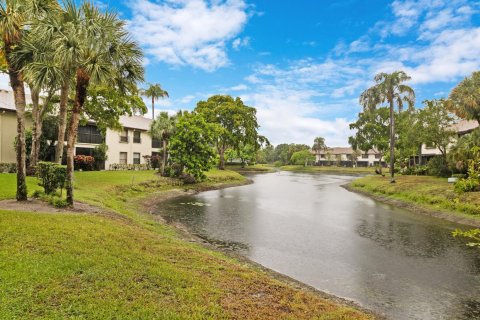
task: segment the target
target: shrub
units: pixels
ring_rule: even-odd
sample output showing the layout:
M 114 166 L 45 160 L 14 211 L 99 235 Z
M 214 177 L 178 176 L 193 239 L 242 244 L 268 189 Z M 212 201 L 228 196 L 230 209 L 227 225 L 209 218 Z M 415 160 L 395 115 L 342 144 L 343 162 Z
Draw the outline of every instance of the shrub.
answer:
M 16 173 L 16 163 L 0 163 L 0 173 Z
M 104 143 L 101 144 L 94 148 L 93 152 L 93 156 L 94 160 L 93 166 L 95 170 L 100 170 L 104 169 L 104 166 L 105 162 L 108 158 L 107 152 L 108 150 L 108 146 Z
M 161 157 L 157 155 L 149 156 L 151 155 L 144 155 L 143 157 L 145 161 L 146 164 L 151 168 L 160 168 L 160 163 Z
M 276 167 L 279 167 L 283 165 L 282 161 L 278 161 L 280 160 L 276 161 L 272 164 Z
M 198 181 L 196 179 L 193 175 L 186 173 L 182 173 L 179 178 L 183 181 L 184 184 L 194 184 Z
M 110 164 L 109 166 L 109 170 L 115 170 L 113 171 L 120 170 L 138 170 L 136 171 L 145 170 L 149 170 L 150 168 L 151 167 L 147 164 Z
M 447 164 L 443 157 L 439 156 L 436 156 L 429 160 L 428 164 L 427 165 L 428 171 L 427 169 L 428 175 L 442 177 L 446 177 L 450 176 L 451 172 L 449 169 Z
M 93 171 L 94 167 L 95 160 L 94 157 L 90 156 L 80 155 L 76 155 L 74 158 L 74 169 L 76 170 L 89 171 Z
M 462 179 L 457 181 L 455 184 L 454 188 L 457 193 L 472 192 L 480 190 L 480 185 L 479 181 L 475 179 L 471 179 L 467 178 L 468 179 Z
M 37 168 L 37 176 L 40 181 L 40 185 L 43 186 L 46 195 L 54 193 L 59 187 L 62 190 L 65 184 L 66 176 L 66 166 L 54 163 L 48 162 L 39 162 Z
M 175 163 L 171 165 L 171 173 L 170 177 L 174 177 L 177 178 L 181 176 L 183 172 L 183 167 L 179 164 Z

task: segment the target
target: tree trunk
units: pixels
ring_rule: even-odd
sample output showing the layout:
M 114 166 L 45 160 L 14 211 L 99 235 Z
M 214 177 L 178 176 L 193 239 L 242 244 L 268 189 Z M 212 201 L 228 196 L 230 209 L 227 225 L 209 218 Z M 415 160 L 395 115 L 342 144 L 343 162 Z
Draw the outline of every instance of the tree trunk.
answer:
M 76 95 L 68 128 L 67 147 L 67 175 L 66 180 L 67 202 L 73 208 L 74 202 L 73 182 L 74 160 L 74 151 L 77 135 L 79 121 L 84 102 L 87 94 L 87 90 L 89 82 L 89 77 L 86 71 L 79 69 L 76 74 Z
M 161 169 L 161 174 L 163 177 L 165 170 L 165 166 L 167 159 L 167 142 L 164 138 L 164 140 L 162 140 L 163 146 L 163 153 Z
M 17 136 L 16 153 L 17 175 L 17 188 L 16 197 L 17 201 L 23 201 L 27 200 L 26 169 L 26 156 L 25 133 L 25 90 L 24 85 L 20 71 L 16 70 L 12 65 L 11 58 L 11 46 L 5 42 L 5 55 L 7 63 L 10 82 L 13 91 L 16 110 L 17 122 Z
M 42 130 L 41 111 L 39 100 L 40 100 L 39 95 L 39 91 L 30 87 L 31 92 L 32 106 L 33 104 L 32 113 L 32 119 L 33 123 L 32 130 L 32 141 L 30 157 L 29 167 L 36 167 L 38 162 L 40 147 L 40 138 Z
M 395 161 L 394 157 L 395 145 L 395 129 L 394 108 L 394 104 L 393 99 L 390 99 L 390 167 L 391 183 L 395 183 L 394 172 L 394 165 Z
M 55 153 L 55 162 L 61 164 L 63 160 L 63 153 L 65 136 L 67 120 L 67 116 L 68 98 L 70 86 L 70 80 L 66 79 L 62 85 L 61 90 L 60 96 L 59 119 L 58 133 L 57 142 Z
M 152 120 L 156 119 L 155 118 L 154 113 L 154 97 L 152 97 Z
M 225 170 L 225 157 L 224 155 L 225 151 L 225 147 L 222 146 L 218 148 L 218 150 L 220 158 L 219 165 L 218 169 L 223 170 Z

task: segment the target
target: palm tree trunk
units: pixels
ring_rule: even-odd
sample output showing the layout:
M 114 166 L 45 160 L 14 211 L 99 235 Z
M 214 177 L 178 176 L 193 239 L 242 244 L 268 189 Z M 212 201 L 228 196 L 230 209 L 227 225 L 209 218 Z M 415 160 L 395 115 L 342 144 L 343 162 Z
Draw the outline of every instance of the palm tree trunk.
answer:
M 393 99 L 390 99 L 390 167 L 391 183 L 395 183 L 394 172 L 394 165 L 395 161 L 394 157 L 395 145 L 395 130 L 394 109 L 394 104 Z
M 61 164 L 63 159 L 63 153 L 65 136 L 67 120 L 67 113 L 68 97 L 70 86 L 70 80 L 66 79 L 62 85 L 61 90 L 60 96 L 59 119 L 59 124 L 57 142 L 55 153 L 55 162 Z
M 23 201 L 27 200 L 26 169 L 26 156 L 25 133 L 25 91 L 23 82 L 20 71 L 16 70 L 12 65 L 10 57 L 11 55 L 11 46 L 5 42 L 5 55 L 7 63 L 10 82 L 14 95 L 17 119 L 17 136 L 16 153 L 17 175 L 17 188 L 16 197 L 17 201 Z
M 167 159 L 167 142 L 164 138 L 164 140 L 162 140 L 163 146 L 163 152 L 162 161 L 161 170 L 161 174 L 163 177 L 165 170 L 165 166 Z
M 76 93 L 75 100 L 72 111 L 72 115 L 69 121 L 67 143 L 67 175 L 66 179 L 67 203 L 73 207 L 74 203 L 73 181 L 74 161 L 74 151 L 78 128 L 78 125 L 81 113 L 87 94 L 87 90 L 89 82 L 89 77 L 85 70 L 77 70 L 76 78 Z
M 155 119 L 154 114 L 154 97 L 152 97 L 152 120 L 154 120 Z
M 39 155 L 40 146 L 41 126 L 42 123 L 41 118 L 41 110 L 39 102 L 39 91 L 30 87 L 31 92 L 32 106 L 33 104 L 32 113 L 32 119 L 33 123 L 32 130 L 32 141 L 30 157 L 29 167 L 33 168 L 37 166 Z

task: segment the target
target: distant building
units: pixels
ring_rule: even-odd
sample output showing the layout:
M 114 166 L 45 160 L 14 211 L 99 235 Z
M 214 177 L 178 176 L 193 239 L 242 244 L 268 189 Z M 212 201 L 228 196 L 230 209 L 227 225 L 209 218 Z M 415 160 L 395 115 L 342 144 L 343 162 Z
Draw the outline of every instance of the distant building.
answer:
M 144 156 L 159 155 L 160 141 L 153 139 L 148 132 L 152 119 L 146 118 L 142 116 L 122 116 L 119 121 L 124 128 L 120 131 L 107 129 L 105 136 L 101 134 L 94 122 L 90 122 L 78 128 L 77 142 L 75 146 L 75 155 L 93 155 L 93 149 L 104 142 L 108 147 L 107 154 L 108 158 L 105 163 L 105 168 L 108 169 L 111 164 L 123 163 L 126 164 L 141 164 L 145 163 Z M 0 90 L 0 162 L 16 162 L 16 157 L 14 146 L 14 142 L 16 135 L 16 115 L 12 91 Z M 31 128 L 32 123 L 30 119 L 26 120 L 26 129 Z M 30 96 L 27 95 L 27 104 L 31 103 Z
M 315 152 L 316 160 L 316 165 L 331 165 L 344 166 L 351 167 L 355 165 L 361 167 L 366 167 L 375 166 L 380 164 L 379 162 L 381 157 L 380 153 L 372 149 L 366 152 L 362 152 L 360 156 L 353 158 L 354 150 L 350 147 L 332 147 L 334 148 L 329 148 Z M 385 167 L 385 163 L 382 159 L 381 165 Z

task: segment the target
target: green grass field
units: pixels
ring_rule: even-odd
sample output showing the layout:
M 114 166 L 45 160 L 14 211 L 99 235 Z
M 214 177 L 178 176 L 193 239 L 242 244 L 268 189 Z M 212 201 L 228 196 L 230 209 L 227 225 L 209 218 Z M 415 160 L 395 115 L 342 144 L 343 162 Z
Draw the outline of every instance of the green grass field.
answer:
M 283 166 L 279 167 L 281 170 L 297 172 L 321 172 L 328 173 L 351 174 L 375 174 L 375 168 L 371 167 L 358 167 L 354 168 L 348 167 L 326 166 L 310 166 L 292 165 Z
M 37 213 L 0 210 L 0 318 L 5 319 L 251 319 L 368 319 L 373 317 L 324 299 L 309 291 L 296 289 L 275 279 L 259 269 L 193 243 L 185 241 L 174 228 L 158 222 L 142 210 L 144 197 L 160 196 L 166 191 L 183 187 L 169 179 L 159 177 L 150 171 L 119 171 L 115 172 L 76 172 L 76 199 L 108 209 L 117 214 L 60 213 Z M 234 171 L 209 171 L 207 182 L 191 187 L 200 190 L 225 184 L 241 184 L 246 179 Z M 2 199 L 13 198 L 15 194 L 15 175 L 2 174 L 0 178 L 0 195 Z M 35 189 L 36 181 L 29 178 L 29 194 Z
M 453 185 L 448 183 L 446 178 L 442 178 L 426 176 L 402 176 L 400 175 L 396 177 L 396 183 L 391 184 L 388 177 L 372 176 L 363 177 L 353 181 L 350 185 L 353 189 L 404 201 L 413 204 L 425 207 L 431 209 L 448 211 L 480 218 L 480 192 L 472 192 L 460 194 L 455 193 Z
M 235 171 L 240 172 L 251 172 L 255 173 L 256 172 L 260 173 L 273 172 L 275 171 L 275 169 L 272 165 L 266 164 L 258 164 L 246 166 L 243 167 L 239 164 L 228 164 L 230 165 L 226 165 L 226 169 Z

